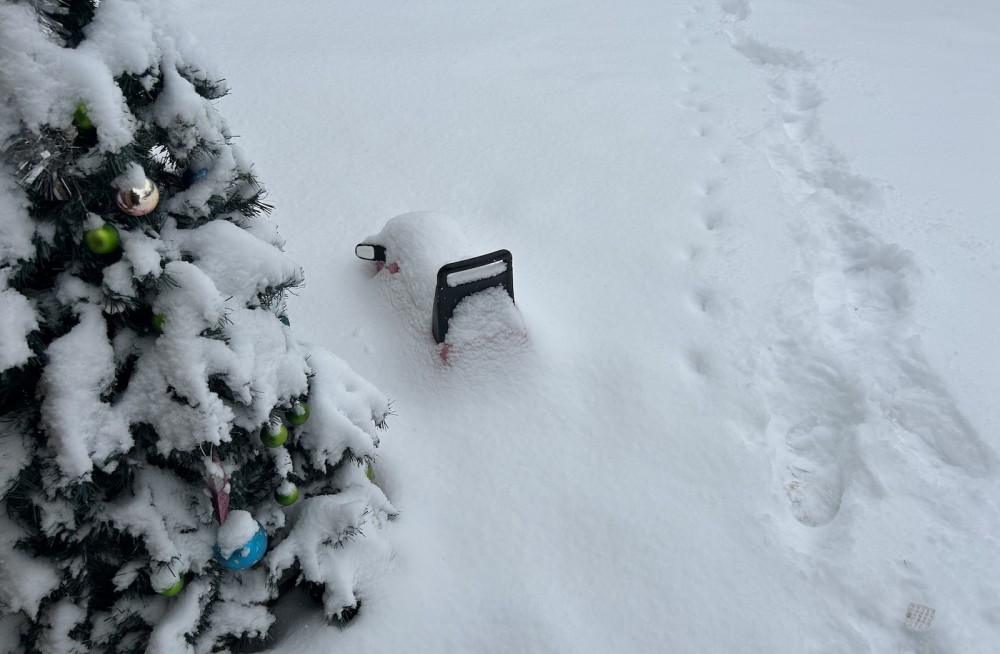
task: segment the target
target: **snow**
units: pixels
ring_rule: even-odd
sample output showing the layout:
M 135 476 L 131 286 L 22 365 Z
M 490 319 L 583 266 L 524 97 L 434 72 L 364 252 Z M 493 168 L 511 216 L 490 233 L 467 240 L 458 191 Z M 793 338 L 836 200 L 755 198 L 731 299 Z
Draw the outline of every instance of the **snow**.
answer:
M 272 288 L 301 282 L 302 271 L 288 258 L 275 253 L 271 244 L 226 221 L 214 221 L 198 228 L 177 233 L 184 236 L 179 245 L 180 250 L 191 258 L 213 281 L 222 295 L 253 299 L 254 295 Z
M 339 462 L 348 448 L 356 458 L 373 457 L 379 438 L 375 424 L 383 421 L 390 410 L 389 401 L 373 384 L 360 376 L 338 357 L 325 350 L 307 346 L 309 365 L 316 375 L 313 379 L 309 401 L 310 418 L 303 426 L 295 428 L 294 435 L 312 454 L 314 460 L 310 462 L 316 469 L 324 469 Z
M 497 276 L 507 271 L 507 266 L 503 261 L 490 263 L 477 268 L 452 273 L 447 276 L 447 284 L 451 287 L 456 287 L 471 282 L 486 279 Z
M 303 3 L 274 13 L 261 1 L 199 9 L 190 26 L 216 56 L 234 92 L 219 104 L 266 183 L 290 254 L 304 265 L 307 283 L 289 309 L 295 327 L 339 354 L 392 398 L 394 411 L 374 468 L 400 516 L 389 533 L 399 557 L 392 571 L 359 590 L 365 606 L 350 628 L 336 631 L 297 606 L 285 612 L 278 652 L 365 651 L 990 652 L 999 636 L 998 571 L 990 563 L 998 536 L 996 441 L 999 308 L 988 292 L 999 283 L 996 184 L 1000 135 L 992 126 L 1000 91 L 988 68 L 1000 50 L 1000 11 L 992 4 L 782 0 L 673 3 L 525 2 L 474 5 L 438 0 L 422 3 Z M 440 264 L 500 248 L 512 250 L 525 341 L 488 342 L 442 361 L 429 334 L 433 275 Z M 470 247 L 452 247 L 430 227 L 401 232 L 381 273 L 352 254 L 392 216 L 428 209 L 454 216 Z M 936 610 L 927 632 L 906 629 L 911 603 Z
M 138 193 L 145 185 L 147 181 L 146 173 L 141 166 L 131 161 L 127 166 L 125 171 L 118 177 L 112 181 L 112 186 L 120 190 L 133 190 Z
M 5 515 L 0 515 L 0 576 L 3 582 L 0 586 L 0 603 L 12 611 L 23 611 L 32 618 L 36 616 L 42 599 L 60 585 L 59 573 L 48 562 L 35 560 L 25 553 L 15 548 L 16 542 L 24 535 L 19 526 Z
M 150 573 L 161 579 L 160 564 L 168 565 L 171 573 L 179 575 L 188 570 L 202 570 L 212 557 L 211 529 L 199 529 L 211 516 L 207 498 L 198 493 L 187 492 L 184 485 L 158 469 L 148 468 L 137 474 L 135 494 L 111 503 L 105 508 L 102 518 L 137 537 L 143 539 L 153 561 L 158 562 Z
M 150 654 L 166 654 L 176 652 L 192 653 L 196 651 L 185 636 L 194 632 L 201 617 L 203 608 L 202 604 L 211 589 L 207 580 L 197 580 L 189 585 L 185 590 L 157 619 L 146 652 Z M 178 645 L 183 643 L 184 650 L 177 650 Z
M 78 324 L 66 334 L 53 341 L 47 349 L 47 361 L 38 386 L 42 404 L 42 424 L 65 480 L 87 478 L 95 466 L 102 469 L 113 469 L 114 465 L 108 461 L 132 448 L 133 441 L 126 422 L 119 411 L 101 399 L 114 377 L 114 354 L 106 332 L 106 324 L 98 306 L 82 305 Z M 67 276 L 63 281 L 63 296 L 79 295 L 78 280 Z
M 33 253 L 31 222 L 28 218 L 27 209 L 28 204 L 23 191 L 15 183 L 12 176 L 8 176 L 6 168 L 0 167 L 0 199 L 0 215 L 5 216 L 0 222 L 0 271 L 3 266 L 12 264 L 21 259 L 28 259 Z
M 243 548 L 257 532 L 260 528 L 259 524 L 247 510 L 233 510 L 219 528 L 218 533 L 218 547 L 223 557 L 228 558 L 235 552 Z
M 86 619 L 86 611 L 67 600 L 60 600 L 49 612 L 49 621 L 47 626 L 43 631 L 37 644 L 38 648 L 42 651 L 58 652 L 68 654 L 86 654 L 89 648 L 85 644 L 78 641 L 70 635 L 74 627 Z
M 342 355 L 342 360 L 241 319 L 231 345 L 192 347 L 193 338 L 264 286 L 299 275 L 289 259 L 232 261 L 251 241 L 280 242 L 267 221 L 248 221 L 251 234 L 208 225 L 187 241 L 165 229 L 162 241 L 123 232 L 123 248 L 133 276 L 160 275 L 160 258 L 184 250 L 204 268 L 173 260 L 162 271 L 179 285 L 163 288 L 153 308 L 167 317 L 163 333 L 139 363 L 120 417 L 98 401 L 112 358 L 99 312 L 101 294 L 63 279 L 65 304 L 83 307 L 76 327 L 53 344 L 43 387 L 58 419 L 45 426 L 65 470 L 80 475 L 127 445 L 127 422 L 149 421 L 168 449 L 229 437 L 218 427 L 233 419 L 202 385 L 208 373 L 232 370 L 229 385 L 251 398 L 240 425 L 257 428 L 310 371 L 285 367 L 284 348 L 308 347 L 317 385 L 310 392 L 311 417 L 291 438 L 315 439 L 316 466 L 339 461 L 344 434 L 354 455 L 372 459 L 381 490 L 348 483 L 339 495 L 304 499 L 287 509 L 292 531 L 267 556 L 273 572 L 298 562 L 306 579 L 339 574 L 355 593 L 326 594 L 322 611 L 288 598 L 280 607 L 278 652 L 791 652 L 992 652 L 1000 636 L 1000 572 L 993 563 L 1000 530 L 997 446 L 1000 309 L 990 293 L 1000 282 L 995 171 L 1000 168 L 999 87 L 992 69 L 1000 50 L 1000 11 L 995 4 L 844 0 L 694 0 L 690 3 L 513 1 L 507 3 L 304 1 L 277 10 L 262 0 L 176 7 L 217 60 L 234 93 L 219 103 L 267 187 L 291 258 L 303 264 L 308 285 L 288 304 L 296 334 Z M 107 78 L 111 69 L 144 70 L 174 33 L 170 28 L 128 31 L 130 20 L 156 5 L 121 1 L 90 29 L 85 62 L 26 37 L 33 19 L 26 5 L 0 5 L 0 101 L 36 126 L 64 124 L 82 98 L 107 148 L 130 139 L 132 120 Z M 170 480 L 148 476 L 107 517 L 149 535 L 161 560 L 192 551 L 172 572 L 205 565 L 212 543 L 174 543 L 197 501 L 208 520 L 207 500 L 171 492 Z M 435 271 L 441 264 L 501 248 L 516 255 L 517 305 L 497 289 L 459 305 L 443 352 L 429 335 Z M 33 615 L 57 574 L 13 548 L 17 527 L 0 515 L 0 600 Z M 207 585 L 195 581 L 176 600 L 152 599 L 142 615 L 158 623 L 149 651 L 168 651 L 197 624 Z M 7 347 L 33 328 L 24 297 L 2 289 L 0 354 L 15 362 L 28 355 Z M 241 153 L 225 150 L 203 180 L 167 202 L 198 206 L 234 168 L 249 169 Z M 0 205 L 4 264 L 30 252 L 32 234 L 18 232 L 20 195 Z M 155 119 L 195 119 L 181 77 L 167 80 L 174 107 Z M 93 444 L 72 439 L 74 419 L 108 424 L 108 440 Z M 380 271 L 352 254 L 362 241 L 387 245 L 387 265 Z M 52 611 L 50 638 L 59 640 L 79 617 L 68 604 Z M 324 524 L 381 524 L 398 512 L 391 526 L 348 537 Z M 324 622 L 359 599 L 364 608 L 343 631 Z M 249 594 L 219 606 L 220 615 L 262 611 Z M 365 377 L 393 399 L 387 433 L 364 427 L 390 412 L 390 403 Z M 341 482 L 364 473 L 362 464 L 337 468 Z M 74 370 L 61 369 L 82 350 L 94 354 Z M 0 114 L 0 141 L 19 129 Z M 14 457 L 26 457 L 23 446 L 0 432 Z M 328 539 L 342 543 L 338 558 L 317 546 Z M 183 415 L 167 388 L 191 402 Z M 270 369 L 275 379 L 249 379 L 255 369 Z M 126 269 L 109 284 L 125 290 Z
M 8 286 L 8 269 L 0 267 L 0 371 L 6 371 L 24 364 L 32 357 L 32 352 L 26 340 L 27 336 L 39 327 L 32 301 Z
M 378 489 L 367 483 L 357 483 L 334 495 L 323 495 L 304 499 L 295 511 L 296 519 L 287 537 L 269 552 L 267 561 L 272 577 L 278 577 L 298 561 L 303 579 L 315 582 L 326 580 L 323 602 L 326 615 L 340 617 L 344 608 L 354 607 L 358 601 L 353 589 L 367 586 L 375 578 L 381 577 L 390 564 L 392 551 L 380 527 L 384 525 L 391 507 Z M 363 480 L 363 472 L 354 469 L 353 474 Z M 345 531 L 341 528 L 345 524 L 358 526 Z M 374 514 L 368 507 L 373 504 L 378 508 Z
M 86 47 L 79 53 L 65 51 L 52 41 L 35 39 L 37 24 L 32 7 L 4 2 L 0 7 L 0 41 L 6 45 L 0 53 L 0 96 L 4 105 L 11 108 L 10 116 L 22 116 L 28 128 L 35 131 L 45 124 L 62 127 L 68 126 L 76 105 L 83 101 L 103 143 L 111 150 L 131 142 L 135 122 L 130 113 L 122 111 L 124 96 L 113 81 L 114 75 L 106 63 Z M 0 120 L 0 141 L 4 141 L 21 126 L 9 122 L 6 117 Z

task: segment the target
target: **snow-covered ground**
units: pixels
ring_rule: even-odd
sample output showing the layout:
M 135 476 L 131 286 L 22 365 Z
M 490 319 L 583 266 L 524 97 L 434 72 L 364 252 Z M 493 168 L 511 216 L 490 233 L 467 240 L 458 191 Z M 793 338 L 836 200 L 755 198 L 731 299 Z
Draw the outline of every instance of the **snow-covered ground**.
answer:
M 333 349 L 396 401 L 375 474 L 402 514 L 389 533 L 397 552 L 394 568 L 361 589 L 364 610 L 348 629 L 329 628 L 307 601 L 286 603 L 279 652 L 761 652 L 994 652 L 1000 642 L 1000 463 L 998 459 L 1000 340 L 1000 237 L 996 177 L 1000 164 L 1000 5 L 982 0 L 691 0 L 326 1 L 186 0 L 185 18 L 234 87 L 220 106 L 267 186 L 291 255 L 305 266 L 307 282 L 290 313 L 299 334 Z M 457 353 L 443 366 L 424 317 L 403 302 L 400 283 L 354 258 L 353 246 L 397 214 L 421 209 L 450 213 L 482 252 L 504 247 L 513 251 L 516 295 L 529 337 Z M 928 630 L 906 628 L 910 603 L 936 610 Z

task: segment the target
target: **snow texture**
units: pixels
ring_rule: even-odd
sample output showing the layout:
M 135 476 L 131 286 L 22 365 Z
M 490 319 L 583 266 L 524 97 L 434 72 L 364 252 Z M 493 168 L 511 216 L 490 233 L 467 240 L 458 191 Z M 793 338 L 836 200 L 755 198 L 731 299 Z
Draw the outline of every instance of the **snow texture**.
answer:
M 343 609 L 356 607 L 358 600 L 354 590 L 368 585 L 372 579 L 381 576 L 391 557 L 391 549 L 379 529 L 393 509 L 379 489 L 367 483 L 363 472 L 358 467 L 349 467 L 356 482 L 337 494 L 309 498 L 302 502 L 288 536 L 268 553 L 267 561 L 272 577 L 298 563 L 302 579 L 314 582 L 326 582 L 323 600 L 326 616 L 341 617 Z M 353 525 L 345 530 L 343 525 Z
M 37 645 L 40 651 L 51 652 L 58 652 L 62 654 L 87 654 L 89 649 L 87 645 L 69 635 L 78 625 L 86 620 L 86 611 L 74 604 L 69 600 L 61 600 L 48 610 L 48 623 L 41 636 Z
M 39 327 L 34 306 L 30 300 L 15 290 L 7 287 L 7 276 L 5 268 L 0 268 L 0 372 L 23 365 L 33 354 L 27 342 L 27 336 Z
M 35 618 L 42 600 L 60 584 L 60 577 L 54 566 L 45 561 L 35 559 L 15 547 L 17 540 L 24 535 L 18 526 L 5 515 L 0 515 L 0 583 L 0 606 L 11 612 L 24 611 L 30 618 Z
M 373 457 L 378 440 L 377 425 L 383 422 L 390 410 L 387 398 L 369 382 L 357 374 L 340 358 L 323 349 L 308 346 L 309 363 L 316 376 L 312 383 L 309 420 L 301 427 L 295 429 L 296 437 L 311 454 L 313 467 L 322 469 L 337 464 L 349 448 L 355 458 Z
M 275 12 L 266 1 L 240 2 L 241 21 L 219 29 L 236 5 L 223 2 L 192 27 L 219 48 L 235 92 L 221 103 L 263 165 L 292 253 L 300 253 L 311 282 L 288 308 L 309 307 L 296 324 L 387 390 L 412 435 L 388 442 L 375 463 L 401 516 L 391 535 L 399 554 L 395 572 L 366 589 L 375 606 L 342 632 L 290 601 L 277 651 L 674 652 L 993 652 L 1000 637 L 995 546 L 1000 538 L 997 450 L 1000 307 L 988 293 L 1000 285 L 996 182 L 1000 88 L 989 64 L 997 60 L 1000 11 L 995 3 L 703 0 L 688 2 L 515 2 L 475 6 L 448 0 L 381 4 L 307 2 Z M 518 309 L 527 328 L 524 342 L 479 343 L 441 363 L 429 335 L 430 305 L 437 266 L 502 247 L 514 251 Z M 393 223 L 371 238 L 386 218 L 423 207 L 456 216 L 476 247 L 444 247 L 433 220 Z M 330 242 L 343 233 L 386 246 L 390 257 L 381 273 Z M 926 632 L 906 628 L 911 604 L 936 611 Z
M 475 6 L 450 0 L 369 4 L 246 0 L 175 8 L 219 57 L 235 92 L 219 104 L 263 169 L 293 256 L 305 264 L 311 282 L 288 306 L 298 331 L 343 353 L 345 364 L 309 359 L 314 370 L 350 366 L 391 393 L 407 432 L 381 450 L 374 466 L 401 513 L 389 543 L 399 554 L 392 576 L 344 575 L 355 587 L 324 596 L 324 612 L 312 612 L 288 598 L 280 608 L 278 652 L 399 651 L 992 653 L 1000 637 L 1000 573 L 994 562 L 1000 522 L 997 446 L 1000 307 L 988 292 L 1000 285 L 996 187 L 1000 93 L 996 74 L 1000 11 L 995 3 L 704 0 L 566 3 L 524 0 Z M 126 140 L 132 124 L 119 115 L 121 99 L 92 76 L 108 57 L 142 66 L 160 37 L 154 28 L 111 37 L 136 4 L 105 3 L 125 8 L 105 18 L 107 51 L 73 69 L 59 50 L 23 38 L 33 28 L 25 5 L 0 4 L 0 99 L 42 124 L 49 115 L 63 121 L 84 96 L 106 141 Z M 437 266 L 501 247 L 517 253 L 518 308 L 527 338 L 474 344 L 442 365 L 429 336 L 430 305 Z M 150 622 L 167 615 L 152 644 L 165 652 L 193 628 L 205 589 L 192 584 L 173 605 L 157 597 L 141 609 Z M 459 227 L 431 218 L 407 218 L 364 242 L 383 237 L 391 258 L 373 280 L 341 237 L 373 233 L 390 216 L 424 206 L 463 218 Z M 311 547 L 342 532 L 295 525 L 296 534 L 269 554 L 268 571 L 305 560 L 313 571 L 344 572 Z M 291 437 L 313 440 L 333 457 L 340 448 L 312 424 L 341 425 L 365 456 L 375 435 L 334 407 L 313 406 L 314 418 Z M 223 152 L 209 176 L 165 203 L 200 207 L 238 164 L 236 152 Z M 360 516 L 350 487 L 340 495 L 301 501 L 286 514 Z M 328 627 L 323 614 L 371 597 L 348 630 Z M 264 242 L 278 242 L 272 225 L 259 220 L 248 229 Z M 233 597 L 231 616 L 271 624 Z M 482 333 L 475 310 L 454 337 Z M 912 631 L 913 606 L 935 620 Z M 16 226 L 14 250 L 25 252 L 30 234 Z M 18 128 L 0 111 L 0 138 Z M 343 465 L 337 475 L 361 474 L 362 466 Z M 36 85 L 14 98 L 11 83 Z
M 27 212 L 28 202 L 22 189 L 18 187 L 9 173 L 7 167 L 0 164 L 0 224 L 0 271 L 11 264 L 31 257 L 34 251 L 32 241 L 33 231 Z
M 259 524 L 247 510 L 235 510 L 230 512 L 225 522 L 219 527 L 217 541 L 221 555 L 225 558 L 229 558 L 235 551 L 246 548 L 245 546 L 260 528 Z
M 414 212 L 397 216 L 388 221 L 378 233 L 367 238 L 362 242 L 384 246 L 386 253 L 384 265 L 387 274 L 401 273 L 400 277 L 392 277 L 387 284 L 399 291 L 395 293 L 394 305 L 401 315 L 415 322 L 427 323 L 430 316 L 429 312 L 433 302 L 438 270 L 444 264 L 468 258 L 486 252 L 477 252 L 454 218 L 439 212 Z
M 98 307 L 82 305 L 78 324 L 68 333 L 52 342 L 47 350 L 48 359 L 39 386 L 42 402 L 42 425 L 49 437 L 49 443 L 56 454 L 56 460 L 67 481 L 85 479 L 94 467 L 113 467 L 112 458 L 129 450 L 133 442 L 127 422 L 115 408 L 101 399 L 114 377 L 114 354 L 107 336 L 104 319 Z

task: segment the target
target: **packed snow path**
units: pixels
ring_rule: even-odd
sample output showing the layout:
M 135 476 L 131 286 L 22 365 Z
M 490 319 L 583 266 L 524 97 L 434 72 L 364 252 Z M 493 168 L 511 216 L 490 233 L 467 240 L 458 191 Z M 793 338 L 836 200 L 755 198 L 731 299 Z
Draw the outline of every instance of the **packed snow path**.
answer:
M 376 474 L 402 515 L 391 531 L 398 552 L 396 568 L 358 591 L 366 605 L 350 629 L 330 629 L 316 615 L 287 606 L 280 651 L 453 652 L 988 652 L 1000 638 L 1000 579 L 993 550 L 1000 534 L 995 434 L 981 431 L 997 419 L 989 409 L 969 418 L 923 348 L 938 348 L 915 317 L 923 272 L 920 256 L 885 233 L 892 204 L 884 182 L 858 174 L 824 129 L 828 61 L 765 36 L 756 6 L 746 2 L 516 2 L 476 7 L 436 0 L 424 3 L 305 2 L 280 9 L 253 1 L 196 12 L 205 47 L 217 51 L 235 89 L 222 106 L 271 191 L 290 252 L 305 264 L 308 283 L 291 315 L 309 337 L 333 348 L 397 401 Z M 485 251 L 504 246 L 513 252 L 518 304 L 528 326 L 528 344 L 480 350 L 442 365 L 429 334 L 393 300 L 393 286 L 352 256 L 352 246 L 396 214 L 426 208 L 456 215 Z M 937 610 L 928 632 L 908 631 L 904 623 L 911 602 Z M 825 5 L 815 18 L 843 31 L 857 26 Z M 771 3 L 772 12 L 798 16 L 795 2 Z M 995 232 L 981 241 L 988 257 L 997 254 Z

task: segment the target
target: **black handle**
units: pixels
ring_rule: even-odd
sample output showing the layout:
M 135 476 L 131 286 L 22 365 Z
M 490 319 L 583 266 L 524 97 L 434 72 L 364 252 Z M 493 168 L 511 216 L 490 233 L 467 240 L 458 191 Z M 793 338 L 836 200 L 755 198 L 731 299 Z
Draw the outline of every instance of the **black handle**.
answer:
M 446 264 L 438 270 L 432 316 L 432 332 L 437 343 L 442 343 L 447 335 L 449 322 L 458 303 L 466 297 L 490 288 L 503 286 L 513 302 L 514 298 L 513 283 L 512 254 L 506 249 L 460 261 Z

